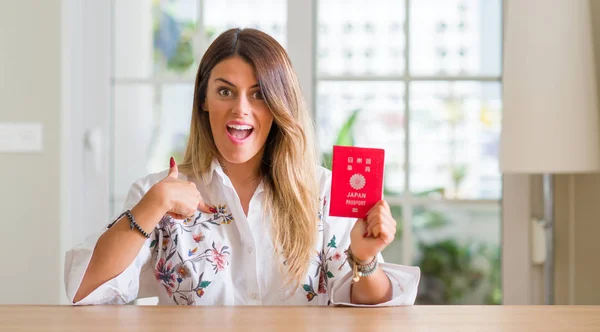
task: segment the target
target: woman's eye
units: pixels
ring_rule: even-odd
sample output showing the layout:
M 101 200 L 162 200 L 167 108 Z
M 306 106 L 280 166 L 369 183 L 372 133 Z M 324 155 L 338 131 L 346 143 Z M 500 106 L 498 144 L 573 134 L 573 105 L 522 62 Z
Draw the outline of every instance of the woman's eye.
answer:
M 255 92 L 253 96 L 255 99 L 259 99 L 261 100 L 263 99 L 263 95 L 261 91 L 256 91 L 258 92 Z
M 218 90 L 219 95 L 223 97 L 227 97 L 231 96 L 232 92 L 228 89 L 223 88 Z

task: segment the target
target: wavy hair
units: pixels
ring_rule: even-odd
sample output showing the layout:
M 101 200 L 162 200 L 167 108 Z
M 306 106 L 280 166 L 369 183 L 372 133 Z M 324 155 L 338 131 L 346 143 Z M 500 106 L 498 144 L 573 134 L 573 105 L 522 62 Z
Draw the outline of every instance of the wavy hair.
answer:
M 314 132 L 309 113 L 302 96 L 298 80 L 286 51 L 276 40 L 261 31 L 248 29 L 231 29 L 221 34 L 210 46 L 201 60 L 196 78 L 190 134 L 183 162 L 179 167 L 182 172 L 193 175 L 200 179 L 210 170 L 210 166 L 214 158 L 221 159 L 211 131 L 208 113 L 201 110 L 202 106 L 205 101 L 209 77 L 213 68 L 222 61 L 237 55 L 253 66 L 266 103 L 273 116 L 273 124 L 267 139 L 260 171 L 266 194 L 264 212 L 270 214 L 272 219 L 272 236 L 277 255 L 285 262 L 280 268 L 285 275 L 286 287 L 292 285 L 296 290 L 306 277 L 318 232 L 318 204 L 317 161 L 314 140 Z

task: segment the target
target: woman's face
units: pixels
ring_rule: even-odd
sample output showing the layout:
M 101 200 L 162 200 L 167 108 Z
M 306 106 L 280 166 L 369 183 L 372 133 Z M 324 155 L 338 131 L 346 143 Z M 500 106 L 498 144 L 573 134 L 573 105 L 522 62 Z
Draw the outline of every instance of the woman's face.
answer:
M 254 68 L 240 57 L 235 56 L 219 62 L 213 69 L 209 78 L 206 94 L 206 98 L 203 108 L 208 113 L 212 132 L 216 145 L 222 157 L 228 162 L 236 164 L 245 163 L 253 158 L 262 158 L 265 144 L 273 122 L 273 117 L 264 99 L 256 77 Z

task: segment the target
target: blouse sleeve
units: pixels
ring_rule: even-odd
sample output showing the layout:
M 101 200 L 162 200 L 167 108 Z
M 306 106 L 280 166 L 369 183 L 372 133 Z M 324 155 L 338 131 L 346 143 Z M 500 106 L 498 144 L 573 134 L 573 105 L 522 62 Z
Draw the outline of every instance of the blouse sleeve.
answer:
M 351 293 L 352 275 L 350 267 L 346 261 L 344 252 L 350 245 L 350 234 L 356 220 L 351 218 L 329 217 L 329 197 L 331 177 L 329 172 L 321 182 L 322 188 L 321 192 L 325 200 L 323 219 L 323 250 L 321 257 L 323 273 L 327 280 L 326 285 L 329 296 L 329 304 L 334 305 L 357 306 L 369 306 L 351 304 Z M 377 254 L 380 267 L 388 277 L 392 285 L 392 300 L 373 306 L 386 306 L 413 305 L 416 299 L 421 270 L 417 267 L 385 263 L 381 254 Z
M 151 254 L 150 246 L 154 239 L 155 231 L 146 241 L 133 261 L 122 273 L 112 279 L 107 281 L 77 303 L 72 302 L 79 288 L 90 261 L 98 240 L 107 229 L 105 227 L 91 235 L 82 243 L 67 251 L 65 261 L 64 279 L 67 296 L 71 304 L 83 305 L 98 304 L 125 304 L 134 300 L 138 297 L 145 297 L 158 296 L 153 292 L 152 283 L 153 275 L 149 265 Z M 142 181 L 137 181 L 132 185 L 127 196 L 123 211 L 130 209 L 138 203 L 145 193 Z

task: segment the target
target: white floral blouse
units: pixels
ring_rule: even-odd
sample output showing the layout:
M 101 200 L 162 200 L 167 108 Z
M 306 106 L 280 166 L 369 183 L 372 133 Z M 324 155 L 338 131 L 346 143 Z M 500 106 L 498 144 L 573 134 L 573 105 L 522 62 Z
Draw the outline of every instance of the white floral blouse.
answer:
M 250 202 L 248 216 L 244 214 L 238 197 L 229 179 L 216 160 L 212 165 L 207 183 L 195 181 L 206 203 L 212 207 L 210 215 L 198 212 L 187 220 L 178 220 L 165 216 L 155 228 L 135 259 L 121 274 L 103 284 L 76 304 L 126 304 L 138 298 L 158 297 L 158 304 L 195 305 L 351 305 L 350 297 L 351 273 L 343 252 L 350 245 L 350 232 L 356 220 L 328 216 L 328 205 L 331 182 L 331 172 L 323 168 L 319 169 L 320 196 L 321 208 L 318 216 L 320 220 L 319 237 L 309 272 L 300 288 L 294 292 L 284 288 L 284 282 L 270 236 L 270 217 L 263 215 L 262 208 L 265 196 L 260 184 Z M 393 290 L 393 300 L 380 305 L 412 305 L 415 301 L 420 274 L 419 268 L 381 263 L 382 268 L 392 282 Z M 97 241 L 106 228 L 66 253 L 65 279 L 67 295 L 72 303 L 88 265 Z M 131 209 L 153 185 L 164 178 L 168 171 L 146 176 L 132 185 L 123 210 Z M 185 175 L 180 174 L 181 179 L 188 180 Z M 383 262 L 380 254 L 379 261 Z

